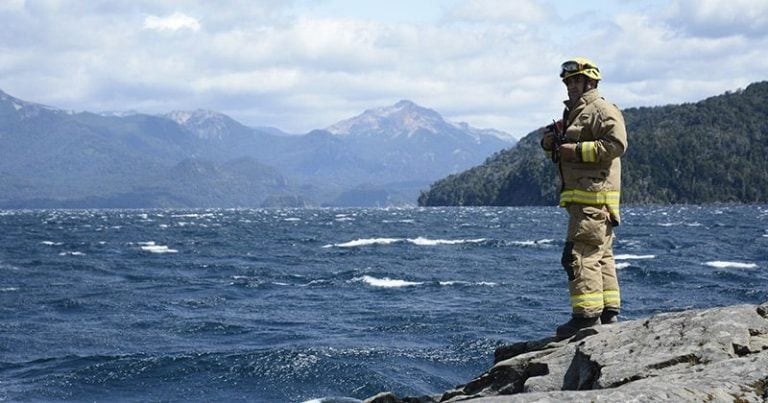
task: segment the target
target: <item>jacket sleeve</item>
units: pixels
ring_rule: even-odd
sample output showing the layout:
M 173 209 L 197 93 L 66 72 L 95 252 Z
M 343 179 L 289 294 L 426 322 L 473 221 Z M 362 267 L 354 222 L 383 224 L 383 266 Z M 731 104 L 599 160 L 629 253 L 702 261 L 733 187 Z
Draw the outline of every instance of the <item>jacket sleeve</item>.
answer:
M 626 150 L 627 146 L 627 133 L 623 117 L 618 108 L 610 104 L 605 104 L 598 108 L 598 112 L 592 122 L 591 132 L 595 135 L 595 140 L 581 142 L 578 147 L 577 152 L 580 152 L 580 157 L 582 162 L 606 162 L 622 156 Z

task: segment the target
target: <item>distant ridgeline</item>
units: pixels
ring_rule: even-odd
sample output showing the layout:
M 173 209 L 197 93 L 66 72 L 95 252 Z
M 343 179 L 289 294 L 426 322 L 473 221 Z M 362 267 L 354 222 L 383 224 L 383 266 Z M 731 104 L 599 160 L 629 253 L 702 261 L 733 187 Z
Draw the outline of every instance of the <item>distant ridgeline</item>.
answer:
M 313 130 L 305 134 L 289 135 L 277 129 L 248 127 L 221 113 L 202 110 L 173 112 L 161 115 L 126 112 L 95 113 L 67 111 L 18 99 L 0 90 L 0 208 L 190 208 L 285 207 L 294 208 L 323 206 L 346 207 L 406 206 L 414 204 L 420 192 L 435 180 L 476 165 L 493 153 L 514 144 L 517 138 L 496 130 L 475 128 L 467 124 L 447 121 L 437 112 L 406 100 L 388 106 L 371 109 L 322 130 Z
M 656 107 L 631 108 L 623 111 L 629 136 L 629 147 L 622 161 L 622 202 L 631 204 L 670 203 L 702 204 L 723 202 L 768 203 L 768 81 L 750 84 L 746 89 L 709 98 L 697 103 Z M 480 206 L 552 205 L 558 201 L 559 181 L 555 165 L 548 160 L 539 147 L 540 134 L 538 130 L 529 134 L 512 148 L 494 154 L 481 165 L 437 181 L 426 191 L 421 193 L 418 201 L 420 206 Z

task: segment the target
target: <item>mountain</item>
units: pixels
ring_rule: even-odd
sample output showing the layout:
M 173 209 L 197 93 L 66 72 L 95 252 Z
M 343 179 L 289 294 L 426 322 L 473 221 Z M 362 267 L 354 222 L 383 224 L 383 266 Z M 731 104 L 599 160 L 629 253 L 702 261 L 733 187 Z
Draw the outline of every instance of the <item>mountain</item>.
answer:
M 402 100 L 392 106 L 368 110 L 357 116 L 340 122 L 328 128 L 327 131 L 339 136 L 374 136 L 392 138 L 404 136 L 408 137 L 417 135 L 421 132 L 438 133 L 453 129 L 438 113 L 430 109 L 421 107 L 410 101 Z
M 299 186 L 315 185 L 313 189 L 299 194 L 306 200 L 317 200 L 318 204 L 336 206 L 379 206 L 413 204 L 420 191 L 433 181 L 447 174 L 459 171 L 483 161 L 487 156 L 514 143 L 514 137 L 500 131 L 477 129 L 465 124 L 454 124 L 446 122 L 439 113 L 407 101 L 401 101 L 394 105 L 365 111 L 361 115 L 342 121 L 323 130 L 314 130 L 304 135 L 289 135 L 271 130 L 248 128 L 224 115 L 211 111 L 173 112 L 164 116 L 174 121 L 197 138 L 208 140 L 208 147 L 201 156 L 214 160 L 248 156 L 275 168 Z
M 199 138 L 207 140 L 223 140 L 223 138 L 230 135 L 234 132 L 249 131 L 249 129 L 235 121 L 226 115 L 212 111 L 199 109 L 191 112 L 183 111 L 175 111 L 161 116 L 172 120 Z
M 445 121 L 438 112 L 404 100 L 392 106 L 368 110 L 357 116 L 340 122 L 325 130 L 344 144 L 350 154 L 368 163 L 358 167 L 370 175 L 369 185 L 381 186 L 387 183 L 420 182 L 422 188 L 435 179 L 448 174 L 459 172 L 482 161 L 493 153 L 515 144 L 511 136 L 498 136 L 503 132 L 475 129 L 466 124 L 455 124 Z
M 233 154 L 226 159 L 220 147 L 211 146 L 212 140 L 191 135 L 188 129 L 165 117 L 139 114 L 120 116 L 89 113 L 74 113 L 23 101 L 2 92 L 0 101 L 0 206 L 9 208 L 42 207 L 235 207 L 245 205 L 255 205 L 267 195 L 287 191 L 286 180 L 272 168 L 264 167 L 253 161 L 243 166 L 227 166 L 227 161 L 242 157 Z M 181 164 L 189 159 L 215 167 L 207 171 L 196 170 L 196 166 Z
M 758 82 L 744 89 L 709 98 L 696 103 L 627 109 L 623 111 L 629 136 L 629 146 L 622 160 L 622 203 L 708 203 L 729 202 L 764 203 L 768 201 L 768 96 L 768 82 Z M 546 158 L 539 145 L 540 129 L 525 136 L 513 148 L 496 153 L 482 164 L 435 182 L 418 198 L 421 206 L 453 205 L 556 205 L 559 194 L 559 182 L 555 165 Z
M 61 115 L 66 114 L 72 114 L 70 112 L 44 105 L 18 99 L 0 90 L 0 118 L 19 121 L 36 117 L 42 115 L 53 114 L 57 114 Z
M 24 101 L 0 91 L 0 208 L 57 207 L 232 207 L 336 205 L 377 206 L 413 204 L 420 190 L 436 179 L 480 163 L 489 155 L 514 143 L 502 139 L 494 132 L 448 123 L 436 112 L 404 100 L 391 107 L 369 110 L 360 115 L 378 122 L 378 127 L 352 123 L 346 131 L 338 129 L 356 118 L 339 123 L 328 130 L 315 130 L 303 135 L 287 135 L 278 129 L 248 127 L 221 113 L 206 110 L 176 111 L 157 116 L 133 112 L 75 113 Z
M 477 129 L 464 122 L 456 124 L 445 121 L 439 113 L 433 110 L 422 107 L 408 100 L 402 100 L 391 106 L 368 110 L 357 116 L 340 122 L 326 129 L 333 134 L 341 136 L 374 136 L 394 138 L 401 137 L 409 137 L 427 134 L 446 134 L 458 141 L 464 141 L 467 137 L 472 138 L 477 142 L 493 142 L 493 137 L 505 143 L 516 143 L 516 138 L 509 134 L 498 130 L 490 129 Z

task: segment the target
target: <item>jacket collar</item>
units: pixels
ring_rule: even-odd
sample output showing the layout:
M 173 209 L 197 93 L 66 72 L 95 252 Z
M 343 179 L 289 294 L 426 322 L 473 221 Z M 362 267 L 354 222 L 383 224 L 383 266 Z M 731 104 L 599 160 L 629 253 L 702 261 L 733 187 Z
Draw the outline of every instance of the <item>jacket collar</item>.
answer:
M 600 96 L 597 88 L 595 88 L 590 90 L 584 93 L 572 106 L 568 100 L 563 101 L 567 109 L 572 110 L 580 109 L 589 104 L 600 98 Z

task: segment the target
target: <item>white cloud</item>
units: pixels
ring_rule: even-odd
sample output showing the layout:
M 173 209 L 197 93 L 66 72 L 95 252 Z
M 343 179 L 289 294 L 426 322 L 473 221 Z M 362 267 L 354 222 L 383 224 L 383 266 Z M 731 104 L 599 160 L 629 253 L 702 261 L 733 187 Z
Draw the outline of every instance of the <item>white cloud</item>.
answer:
M 750 83 L 768 78 L 764 72 L 768 70 L 768 37 L 750 37 L 746 21 L 739 34 L 715 35 L 696 33 L 691 24 L 684 24 L 671 16 L 669 9 L 660 9 L 644 15 L 618 13 L 611 21 L 587 33 L 583 38 L 588 54 L 593 54 L 604 75 L 603 92 L 622 106 L 648 106 L 698 101 L 707 97 L 744 87 Z M 687 1 L 676 2 L 673 8 L 692 7 Z M 748 15 L 752 2 L 748 2 L 741 11 Z M 700 17 L 688 16 L 691 21 L 700 20 Z M 702 2 L 703 9 L 709 7 L 708 2 Z M 698 11 L 703 15 L 709 15 L 709 11 Z
M 540 2 L 529 0 L 518 0 L 514 1 L 502 0 L 468 0 L 452 9 L 448 13 L 448 19 L 453 20 L 471 22 L 494 22 L 513 23 L 534 24 L 543 23 L 554 16 L 554 12 L 548 7 Z
M 546 0 L 515 1 L 475 0 L 441 2 L 434 18 L 375 19 L 375 14 L 345 13 L 338 0 L 332 14 L 322 7 L 325 2 L 262 0 L 232 0 L 225 8 L 216 2 L 185 0 L 119 2 L 59 0 L 50 2 L 13 0 L 14 12 L 0 14 L 0 46 L 5 54 L 0 59 L 0 88 L 23 99 L 76 110 L 136 110 L 153 113 L 202 108 L 222 111 L 249 125 L 272 125 L 295 133 L 325 127 L 368 109 L 408 99 L 438 111 L 450 119 L 505 130 L 521 136 L 559 115 L 565 93 L 557 76 L 559 64 L 566 58 L 581 54 L 597 61 L 606 78 L 600 90 L 612 101 L 624 107 L 694 101 L 763 80 L 768 69 L 768 33 L 764 29 L 768 2 L 731 0 L 726 7 L 711 0 L 678 0 L 661 4 L 651 0 L 569 3 L 567 8 L 550 6 Z M 402 14 L 426 7 L 424 2 Z
M 741 35 L 765 37 L 768 33 L 768 2 L 764 1 L 746 0 L 679 0 L 669 5 L 665 16 L 671 26 L 695 36 L 718 37 Z
M 148 16 L 145 18 L 143 28 L 158 31 L 177 31 L 186 29 L 194 31 L 199 31 L 201 26 L 198 20 L 192 17 L 179 12 L 177 12 L 165 17 L 160 17 L 153 15 Z
M 2 0 L 0 3 L 0 12 L 14 12 L 23 10 L 24 6 L 25 6 L 26 0 Z
M 223 74 L 200 76 L 189 83 L 190 87 L 193 91 L 202 93 L 207 92 L 218 92 L 234 94 L 241 93 L 251 94 L 258 93 L 269 93 L 293 91 L 300 91 L 301 89 L 297 87 L 300 82 L 299 72 L 297 70 L 285 69 L 273 69 L 259 70 L 244 72 L 221 73 Z

